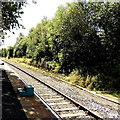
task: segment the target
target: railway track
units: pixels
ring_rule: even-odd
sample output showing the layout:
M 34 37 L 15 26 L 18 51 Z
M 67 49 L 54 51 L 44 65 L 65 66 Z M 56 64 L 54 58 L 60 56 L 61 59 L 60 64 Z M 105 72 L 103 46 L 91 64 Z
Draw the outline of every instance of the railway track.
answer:
M 44 104 L 49 108 L 47 109 L 50 109 L 56 117 L 57 119 L 62 120 L 81 120 L 79 119 L 84 120 L 99 120 L 104 119 L 99 114 L 92 111 L 87 108 L 81 104 L 77 102 L 73 99 L 63 93 L 62 93 L 56 89 L 42 81 L 42 80 L 32 75 L 18 67 L 6 61 L 3 61 L 21 71 L 26 74 L 30 77 L 35 80 L 34 84 L 33 84 L 30 84 L 34 87 L 35 84 L 36 90 L 37 88 L 37 92 L 35 92 L 35 95 L 41 99 L 39 100 L 42 100 Z M 24 80 L 22 81 L 26 84 L 29 84 Z

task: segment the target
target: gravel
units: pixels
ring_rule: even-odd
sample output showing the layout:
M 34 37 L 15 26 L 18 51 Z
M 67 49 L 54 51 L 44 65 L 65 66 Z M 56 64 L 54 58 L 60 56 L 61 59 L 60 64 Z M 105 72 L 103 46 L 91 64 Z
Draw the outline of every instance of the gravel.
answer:
M 92 111 L 96 112 L 98 113 L 106 119 L 116 120 L 120 120 L 120 105 L 117 104 L 102 98 L 95 95 L 87 92 L 87 91 L 82 90 L 76 87 L 66 83 L 60 80 L 54 78 L 50 76 L 44 75 L 43 75 L 37 71 L 34 71 L 17 64 L 13 63 L 11 64 L 13 64 L 28 72 L 32 75 L 33 75 L 41 80 L 55 88 L 63 93 L 68 96 L 72 98 L 78 102 L 85 106 Z M 30 84 L 34 85 L 35 89 L 36 91 L 38 87 L 38 82 L 33 81 L 35 80 L 31 80 L 32 78 L 27 76 L 23 73 L 16 69 L 12 67 L 11 68 L 17 72 L 15 73 L 17 73 L 25 79 L 28 80 L 29 84 Z

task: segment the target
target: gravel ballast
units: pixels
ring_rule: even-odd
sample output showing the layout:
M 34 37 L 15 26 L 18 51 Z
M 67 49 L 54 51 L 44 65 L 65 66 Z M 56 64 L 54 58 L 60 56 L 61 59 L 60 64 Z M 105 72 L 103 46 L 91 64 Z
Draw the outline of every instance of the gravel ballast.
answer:
M 11 63 L 19 67 L 30 74 L 38 78 L 48 84 L 60 91 L 68 96 L 72 98 L 78 102 L 85 106 L 92 111 L 96 112 L 98 113 L 106 119 L 110 119 L 110 118 L 114 120 L 119 120 L 120 118 L 120 105 L 117 104 L 102 98 L 90 93 L 86 91 L 71 85 L 66 83 L 67 82 L 62 81 L 58 79 L 56 79 L 50 76 L 44 75 L 40 73 L 37 71 L 29 69 L 19 64 L 13 63 Z M 20 75 L 21 78 L 25 80 L 30 84 L 34 86 L 36 92 L 39 92 L 39 89 L 37 89 L 38 87 L 37 82 L 35 82 L 35 80 L 24 73 L 11 66 L 10 66 L 16 73 Z

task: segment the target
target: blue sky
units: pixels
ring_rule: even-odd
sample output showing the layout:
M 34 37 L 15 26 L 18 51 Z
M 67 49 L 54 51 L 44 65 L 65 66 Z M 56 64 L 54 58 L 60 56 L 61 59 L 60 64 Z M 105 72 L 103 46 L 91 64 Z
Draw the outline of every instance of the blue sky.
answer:
M 44 16 L 47 16 L 48 19 L 52 19 L 50 18 L 54 17 L 56 11 L 59 5 L 65 5 L 67 1 L 68 2 L 78 1 L 76 0 L 37 0 L 37 4 L 34 4 L 30 2 L 33 0 L 27 0 L 29 1 L 29 5 L 28 6 L 23 8 L 24 14 L 22 16 L 22 21 L 19 22 L 22 23 L 26 29 L 24 30 L 20 29 L 18 30 L 14 30 L 15 34 L 9 33 L 8 34 L 9 37 L 5 39 L 5 44 L 0 47 L 5 47 L 10 46 L 15 44 L 16 40 L 16 38 L 19 34 L 21 32 L 26 36 L 29 32 L 30 28 L 34 27 L 42 20 Z

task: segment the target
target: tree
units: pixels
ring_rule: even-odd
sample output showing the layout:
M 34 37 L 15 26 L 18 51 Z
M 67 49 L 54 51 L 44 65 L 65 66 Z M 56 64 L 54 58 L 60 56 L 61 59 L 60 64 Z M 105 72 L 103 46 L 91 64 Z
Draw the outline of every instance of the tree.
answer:
M 7 56 L 8 58 L 13 57 L 13 53 L 14 47 L 10 46 L 9 48 L 8 46 L 7 52 Z
M 16 56 L 22 55 L 21 49 L 25 48 L 23 53 L 27 53 L 26 57 L 31 58 L 37 61 L 37 62 L 41 62 L 40 65 L 49 69 L 55 70 L 56 67 L 57 72 L 59 72 L 68 74 L 77 69 L 80 75 L 85 77 L 88 76 L 92 77 L 97 76 L 95 80 L 91 80 L 93 85 L 97 88 L 103 88 L 107 89 L 111 88 L 120 89 L 119 85 L 120 65 L 120 33 L 119 35 L 120 27 L 120 3 L 88 3 L 74 2 L 69 4 L 69 3 L 65 6 L 60 6 L 57 11 L 55 17 L 51 20 L 46 19 L 46 18 L 42 20 L 40 24 L 38 24 L 36 28 L 32 28 L 29 33 L 25 38 L 21 36 L 15 46 L 14 52 L 20 50 Z
M 2 15 L 0 15 L 1 16 L 2 16 L 2 29 L 3 31 L 10 30 L 14 28 L 18 28 L 22 26 L 19 22 L 19 20 L 21 17 L 21 16 L 24 12 L 22 11 L 22 7 L 27 5 L 28 4 L 26 0 L 21 1 L 23 0 L 20 1 L 22 2 L 16 2 L 16 0 L 12 0 L 12 2 L 0 2 L 0 7 L 2 14 Z M 36 0 L 32 0 L 32 1 L 35 5 L 37 3 Z
M 5 34 L 7 30 L 12 31 L 12 29 L 16 28 L 16 29 L 21 27 L 24 28 L 24 26 L 19 23 L 19 19 L 20 21 L 21 16 L 24 12 L 22 11 L 22 7 L 27 5 L 27 2 L 24 0 L 20 2 L 17 2 L 13 0 L 11 1 L 13 2 L 9 1 L 11 2 L 5 2 L 1 1 L 3 2 L 0 1 L 0 38 L 3 39 L 4 39 Z M 32 1 L 35 5 L 37 3 L 36 0 L 32 0 Z
M 1 2 L 2 17 L 2 28 L 4 31 L 13 29 L 14 28 L 18 28 L 22 25 L 19 24 L 18 19 L 21 18 L 21 14 L 23 14 L 22 7 L 24 4 L 25 6 L 25 2 Z
M 91 68 L 94 64 L 90 61 L 94 60 L 93 56 L 95 53 L 90 46 L 96 47 L 96 46 L 99 41 L 98 36 L 97 36 L 95 31 L 86 19 L 88 14 L 86 8 L 85 3 L 81 3 L 79 4 L 75 2 L 74 2 L 70 4 L 69 5 L 68 3 L 66 7 L 60 6 L 56 14 L 56 16 L 53 21 L 54 21 L 54 27 L 57 32 L 58 37 L 56 39 L 57 44 L 55 45 L 58 52 L 57 54 L 58 56 L 59 62 L 61 65 L 62 66 L 61 69 L 67 73 L 69 73 L 73 71 L 73 69 L 80 69 L 85 72 L 84 73 L 84 74 L 88 73 L 88 72 Z M 89 67 L 90 69 L 88 69 Z M 95 37 L 92 37 L 93 36 Z
M 7 49 L 6 48 L 2 48 L 0 51 L 1 57 L 7 57 Z
M 20 33 L 18 38 L 17 39 L 16 44 L 14 46 L 13 56 L 16 57 L 21 57 L 26 56 L 26 51 L 27 47 L 26 38 L 22 33 Z
M 120 36 L 119 32 L 120 30 L 120 3 L 116 3 L 118 2 L 114 3 L 99 3 L 89 4 L 89 14 L 90 12 L 89 19 L 90 23 L 94 28 L 99 36 L 101 44 L 101 48 L 99 46 L 97 47 L 101 49 L 100 55 L 99 53 L 99 57 L 100 56 L 99 62 L 96 67 L 99 72 L 109 75 L 111 75 L 111 71 L 119 65 L 120 61 L 120 40 L 119 42 Z

